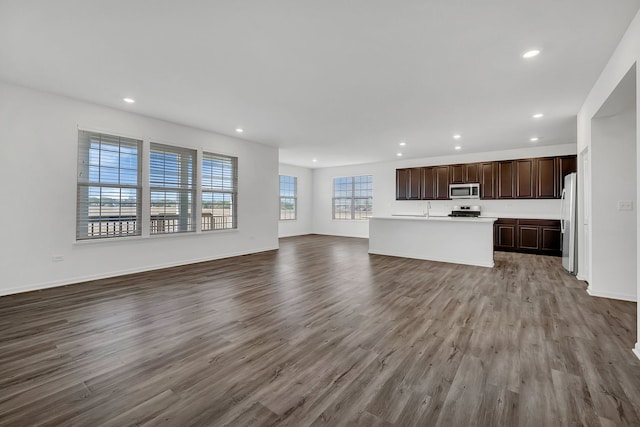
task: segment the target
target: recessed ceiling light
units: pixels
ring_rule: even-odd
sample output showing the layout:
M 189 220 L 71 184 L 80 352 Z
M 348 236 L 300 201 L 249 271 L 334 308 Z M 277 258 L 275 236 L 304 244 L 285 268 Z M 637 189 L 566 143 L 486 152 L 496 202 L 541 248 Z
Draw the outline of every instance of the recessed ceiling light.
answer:
M 234 130 L 238 133 L 241 133 L 245 131 L 243 129 L 238 127 L 239 128 L 237 128 Z
M 406 142 L 404 141 L 402 141 L 398 144 L 401 146 L 406 146 Z
M 318 159 L 314 158 L 313 157 L 312 162 L 316 163 L 318 161 L 316 160 Z
M 526 59 L 532 58 L 540 54 L 540 50 L 536 49 L 535 49 L 527 51 L 521 56 Z
M 532 142 L 536 142 L 539 141 L 539 137 L 534 137 L 530 138 L 531 143 Z
M 542 113 L 537 113 L 532 116 L 532 117 L 538 119 L 536 118 L 541 118 L 545 115 Z
M 403 155 L 403 153 L 402 152 L 398 152 L 396 155 L 399 157 L 402 157 Z
M 455 146 L 454 149 L 457 150 L 461 150 L 461 146 Z
M 124 100 L 123 101 L 127 103 L 135 103 L 135 100 L 131 98 L 126 97 L 122 99 Z
M 455 139 L 460 139 L 461 137 L 461 135 L 459 134 L 454 134 L 453 137 Z

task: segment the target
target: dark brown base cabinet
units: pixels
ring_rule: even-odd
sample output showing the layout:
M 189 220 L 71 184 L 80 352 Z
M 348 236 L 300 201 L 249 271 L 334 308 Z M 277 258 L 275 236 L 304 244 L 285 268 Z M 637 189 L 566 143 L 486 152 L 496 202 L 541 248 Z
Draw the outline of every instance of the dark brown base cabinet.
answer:
M 516 238 L 517 234 L 517 219 L 507 219 L 499 218 L 494 224 L 494 250 L 503 251 L 515 251 L 517 248 L 517 242 Z
M 562 239 L 559 220 L 522 219 L 504 218 L 499 218 L 494 224 L 494 250 L 499 251 L 506 251 L 539 254 L 557 256 L 562 256 Z
M 449 185 L 459 183 L 480 183 L 480 199 L 549 199 L 560 198 L 564 175 L 576 171 L 576 155 L 563 156 L 449 165 L 396 169 L 396 200 L 449 200 Z

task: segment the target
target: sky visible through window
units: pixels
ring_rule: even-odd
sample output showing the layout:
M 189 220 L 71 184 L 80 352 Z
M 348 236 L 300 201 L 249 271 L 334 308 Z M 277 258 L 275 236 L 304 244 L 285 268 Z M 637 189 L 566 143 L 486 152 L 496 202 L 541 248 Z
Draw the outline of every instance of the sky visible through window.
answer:
M 118 185 L 127 186 L 138 186 L 138 147 L 129 145 L 102 141 L 93 137 L 89 143 L 88 182 L 95 184 L 110 184 L 116 186 L 92 186 L 88 188 L 89 201 L 91 206 L 99 206 L 104 209 L 92 209 L 90 213 L 93 216 L 100 216 L 110 212 L 110 208 L 120 208 L 110 213 L 122 215 L 135 215 L 137 204 L 137 189 L 118 187 Z
M 338 219 L 351 220 L 366 219 L 372 215 L 372 176 L 366 174 L 365 176 L 341 177 L 334 179 L 333 200 L 333 218 Z
M 194 231 L 195 222 L 194 213 L 195 190 L 194 183 L 195 158 L 196 154 L 195 150 L 151 143 L 149 181 L 151 189 L 151 216 L 158 219 L 151 223 L 151 234 Z
M 295 220 L 297 216 L 297 177 L 293 176 L 281 175 L 279 176 L 280 206 L 280 220 Z
M 237 158 L 203 152 L 200 164 L 202 168 L 201 181 L 196 184 L 197 150 L 160 144 L 151 142 L 149 156 L 149 173 L 145 180 L 149 183 L 150 197 L 147 201 L 150 208 L 149 226 L 151 234 L 196 231 L 195 205 L 198 183 L 201 190 L 201 230 L 210 230 L 236 228 L 237 168 Z M 140 235 L 141 196 L 142 190 L 142 170 L 141 159 L 142 141 L 128 138 L 80 130 L 79 134 L 77 239 Z
M 141 141 L 128 138 L 79 130 L 78 171 L 78 191 L 76 235 L 78 239 L 88 239 L 140 235 L 139 223 L 141 186 L 140 179 L 140 157 Z
M 208 153 L 203 153 L 201 186 L 202 190 L 202 231 L 236 228 L 236 205 L 235 200 L 237 188 L 236 176 L 237 160 L 236 158 Z

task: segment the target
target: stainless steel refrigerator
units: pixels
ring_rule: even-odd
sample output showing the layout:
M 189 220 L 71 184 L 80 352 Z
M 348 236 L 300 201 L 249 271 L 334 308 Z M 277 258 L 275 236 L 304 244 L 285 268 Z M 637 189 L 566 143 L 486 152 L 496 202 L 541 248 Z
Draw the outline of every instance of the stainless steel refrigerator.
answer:
M 577 173 L 570 173 L 564 177 L 564 185 L 561 198 L 561 221 L 562 243 L 562 264 L 566 271 L 575 275 L 577 272 L 577 182 Z

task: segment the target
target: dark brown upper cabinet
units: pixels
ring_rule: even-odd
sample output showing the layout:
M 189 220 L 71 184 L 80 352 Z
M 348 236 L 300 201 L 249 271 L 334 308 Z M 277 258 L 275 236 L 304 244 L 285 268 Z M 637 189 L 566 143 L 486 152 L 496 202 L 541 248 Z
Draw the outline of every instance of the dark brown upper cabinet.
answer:
M 515 184 L 516 198 L 535 198 L 535 188 L 536 176 L 535 159 L 523 159 L 514 161 L 515 171 Z
M 496 182 L 496 162 L 485 162 L 478 165 L 478 169 L 480 188 L 480 193 L 481 199 L 494 199 L 497 197 Z
M 542 198 L 549 199 L 556 198 L 559 196 L 557 182 L 558 178 L 556 157 L 549 157 L 547 158 L 540 158 L 536 159 L 537 163 L 536 195 L 537 198 L 544 199 Z
M 468 164 L 453 165 L 449 166 L 450 170 L 450 184 L 473 183 L 479 183 L 478 171 L 479 163 L 470 163 Z
M 445 200 L 449 199 L 449 166 L 433 166 L 435 181 L 435 191 L 434 198 L 438 200 Z
M 464 183 L 480 183 L 479 174 L 479 163 L 470 163 L 464 165 Z
M 407 200 L 407 194 L 409 178 L 409 173 L 408 169 L 396 169 L 396 200 Z
M 466 183 L 480 183 L 480 199 L 551 199 L 560 197 L 564 178 L 568 173 L 576 172 L 576 155 L 570 156 L 550 157 L 448 165 L 433 166 L 418 168 L 405 168 L 396 170 L 396 200 L 449 200 L 449 184 Z
M 421 192 L 422 182 L 422 178 L 421 174 L 422 172 L 422 168 L 410 168 L 409 171 L 409 178 L 408 199 L 413 200 L 420 200 L 422 196 L 422 190 Z
M 435 199 L 435 185 L 436 181 L 433 167 L 423 167 L 422 170 L 422 200 L 431 200 Z
M 420 200 L 422 197 L 422 189 L 421 191 L 422 183 L 422 168 L 405 168 L 405 169 L 396 169 L 396 200 Z
M 450 174 L 450 184 L 461 184 L 465 182 L 464 178 L 465 178 L 465 169 L 463 164 L 458 164 L 460 165 L 453 165 L 449 166 Z
M 515 198 L 515 172 L 514 161 L 499 161 L 497 164 L 497 198 L 502 199 L 510 199 Z
M 557 197 L 561 196 L 563 185 L 564 187 L 564 177 L 570 173 L 577 171 L 577 159 L 575 155 L 573 156 L 565 156 L 557 157 L 557 174 L 558 178 L 557 187 Z

